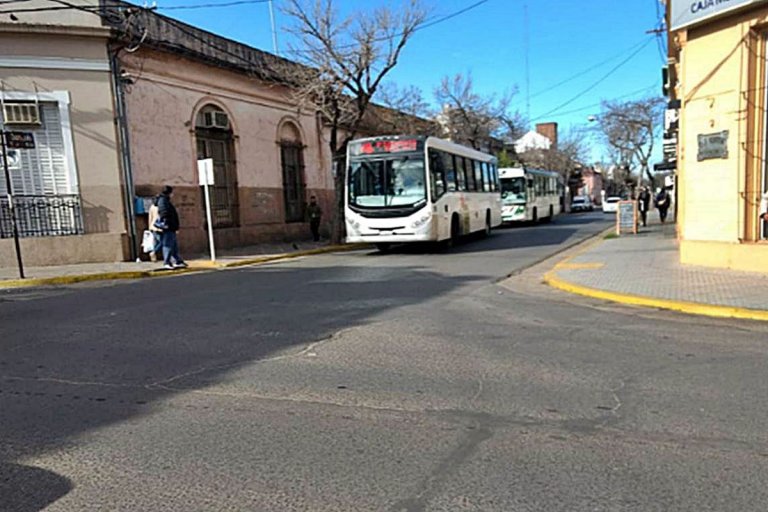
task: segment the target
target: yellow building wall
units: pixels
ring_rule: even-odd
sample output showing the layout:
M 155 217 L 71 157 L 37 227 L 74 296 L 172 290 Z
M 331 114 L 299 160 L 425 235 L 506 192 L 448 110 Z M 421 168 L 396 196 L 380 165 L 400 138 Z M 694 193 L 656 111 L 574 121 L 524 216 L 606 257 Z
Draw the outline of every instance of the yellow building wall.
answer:
M 681 46 L 677 95 L 681 100 L 678 166 L 678 231 L 680 242 L 680 255 L 682 263 L 753 271 L 768 272 L 768 244 L 743 242 L 746 215 L 754 214 L 747 209 L 744 199 L 746 171 L 751 159 L 760 157 L 751 153 L 748 143 L 748 109 L 755 108 L 742 93 L 749 89 L 749 70 L 755 58 L 746 41 L 750 28 L 764 19 L 768 9 L 763 8 L 737 17 L 728 17 L 678 35 Z M 728 158 L 697 161 L 698 135 L 715 133 L 728 130 Z

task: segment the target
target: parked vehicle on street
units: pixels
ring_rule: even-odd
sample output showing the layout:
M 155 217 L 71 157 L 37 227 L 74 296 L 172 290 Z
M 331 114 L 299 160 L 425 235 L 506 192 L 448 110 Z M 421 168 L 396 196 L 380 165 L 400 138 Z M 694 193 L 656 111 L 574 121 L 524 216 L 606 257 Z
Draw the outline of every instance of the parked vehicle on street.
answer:
M 381 250 L 387 250 L 392 243 L 448 241 L 452 243 L 463 235 L 480 231 L 489 234 L 492 228 L 501 224 L 501 201 L 496 158 L 488 154 L 434 137 L 412 136 L 385 136 L 355 140 L 348 144 L 348 165 L 345 186 L 345 213 L 348 242 L 374 243 Z
M 609 196 L 604 199 L 602 205 L 602 209 L 604 213 L 615 213 L 618 209 L 618 204 L 621 200 L 621 198 L 617 196 Z
M 503 168 L 499 170 L 502 195 L 502 213 L 501 217 L 503 222 L 536 221 L 542 220 L 551 221 L 561 210 L 562 187 L 559 174 L 555 172 L 523 168 Z
M 594 206 L 590 197 L 588 196 L 577 196 L 572 199 L 570 208 L 571 212 L 577 212 L 592 211 L 594 210 Z

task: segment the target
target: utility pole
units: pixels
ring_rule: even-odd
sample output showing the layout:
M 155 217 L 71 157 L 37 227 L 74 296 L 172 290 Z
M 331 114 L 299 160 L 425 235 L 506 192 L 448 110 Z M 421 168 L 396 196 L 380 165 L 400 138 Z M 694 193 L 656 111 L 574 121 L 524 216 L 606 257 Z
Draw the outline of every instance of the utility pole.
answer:
M 279 56 L 279 52 L 278 47 L 276 26 L 274 13 L 273 2 L 272 0 L 269 0 L 268 4 L 269 8 L 270 15 L 272 36 L 273 42 L 273 48 L 274 54 Z
M 11 220 L 15 249 L 17 260 L 19 275 L 21 279 L 25 278 L 24 270 L 19 239 L 19 234 L 12 189 L 12 184 L 9 169 L 7 154 L 6 134 L 4 126 L 0 131 L 0 145 L 2 148 L 2 160 L 5 179 L 7 198 Z
M 525 1 L 524 8 L 524 47 L 525 69 L 526 91 L 526 116 L 529 121 L 530 119 L 530 45 L 528 3 Z

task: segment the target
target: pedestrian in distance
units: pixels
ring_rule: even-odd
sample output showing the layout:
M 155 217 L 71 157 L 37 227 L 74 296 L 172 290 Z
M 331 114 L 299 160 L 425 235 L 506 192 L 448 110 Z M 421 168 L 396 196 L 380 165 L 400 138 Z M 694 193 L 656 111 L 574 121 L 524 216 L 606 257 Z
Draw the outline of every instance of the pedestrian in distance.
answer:
M 149 253 L 150 260 L 154 262 L 158 260 L 158 255 L 161 254 L 162 249 L 161 238 L 162 230 L 155 225 L 159 218 L 159 213 L 158 204 L 159 196 L 156 196 L 153 200 L 148 212 L 148 229 L 151 233 L 153 238 L 153 245 L 152 249 Z
M 659 212 L 660 219 L 662 223 L 665 223 L 667 215 L 671 200 L 670 196 L 666 189 L 662 188 L 657 195 L 655 199 L 656 206 Z
M 177 235 L 180 223 L 177 211 L 172 202 L 173 187 L 166 185 L 157 200 L 158 214 L 158 219 L 154 224 L 156 228 L 161 230 L 161 243 L 164 261 L 164 269 L 169 269 L 186 268 L 187 264 L 183 260 L 179 254 Z
M 313 239 L 316 242 L 320 240 L 319 228 L 322 214 L 322 210 L 318 204 L 315 196 L 310 196 L 310 202 L 307 208 L 307 214 Z
M 638 209 L 641 219 L 643 227 L 647 226 L 647 216 L 650 205 L 651 195 L 647 187 L 642 187 L 637 199 Z

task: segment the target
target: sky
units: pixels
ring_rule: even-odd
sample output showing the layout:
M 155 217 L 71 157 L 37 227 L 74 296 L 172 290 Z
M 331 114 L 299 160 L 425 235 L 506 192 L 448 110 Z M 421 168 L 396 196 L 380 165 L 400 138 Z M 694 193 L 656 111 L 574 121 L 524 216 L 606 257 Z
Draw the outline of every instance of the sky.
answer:
M 422 0 L 429 11 L 429 19 L 437 19 L 468 9 L 464 12 L 416 33 L 404 49 L 399 63 L 387 78 L 398 86 L 419 86 L 427 100 L 433 101 L 433 91 L 443 76 L 471 72 L 476 91 L 488 95 L 516 91 L 511 106 L 532 121 L 530 128 L 537 122 L 556 121 L 562 134 L 571 130 L 584 130 L 589 136 L 592 160 L 604 159 L 604 153 L 590 117 L 599 113 L 601 100 L 617 99 L 626 100 L 661 95 L 661 68 L 666 60 L 660 48 L 663 38 L 647 32 L 659 27 L 663 9 L 658 0 Z M 199 9 L 164 9 L 168 7 L 223 3 L 229 0 L 156 0 L 159 12 L 196 26 L 266 51 L 273 51 L 269 3 L 265 0 L 226 7 L 210 7 Z M 292 20 L 281 11 L 282 0 L 272 0 L 279 52 L 286 57 L 293 36 L 286 30 Z M 401 6 L 402 0 L 334 0 L 341 16 L 369 11 L 376 5 Z M 526 47 L 529 65 L 526 72 Z

